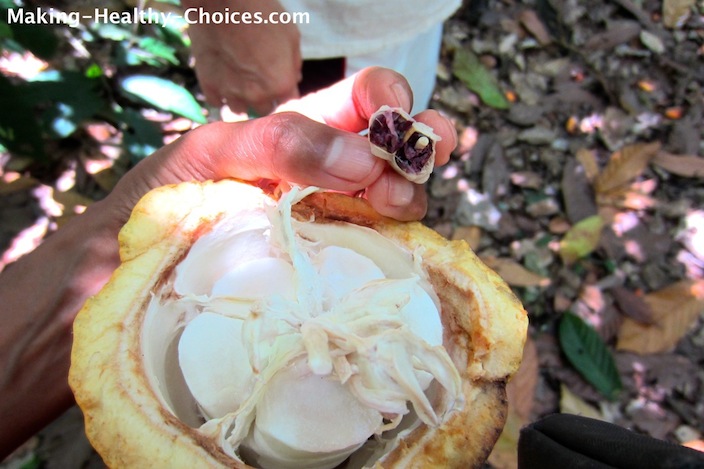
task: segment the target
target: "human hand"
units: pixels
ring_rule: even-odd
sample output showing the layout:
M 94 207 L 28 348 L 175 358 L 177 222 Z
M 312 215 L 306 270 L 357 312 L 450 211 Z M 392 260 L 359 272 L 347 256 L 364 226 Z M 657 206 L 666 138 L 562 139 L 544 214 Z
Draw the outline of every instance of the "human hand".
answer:
M 426 213 L 427 203 L 424 186 L 411 183 L 391 169 L 384 161 L 371 155 L 368 139 L 356 133 L 367 127 L 370 116 L 383 104 L 410 110 L 412 103 L 412 93 L 405 78 L 393 71 L 381 68 L 369 68 L 329 88 L 291 103 L 279 111 L 299 110 L 311 117 L 292 112 L 282 112 L 250 121 L 234 123 L 212 123 L 194 130 L 147 158 L 124 177 L 107 200 L 120 215 L 116 221 L 120 226 L 126 221 L 133 206 L 150 189 L 167 184 L 191 180 L 221 179 L 231 177 L 251 181 L 263 179 L 278 180 L 342 191 L 364 191 L 372 206 L 380 213 L 401 220 L 419 219 Z M 442 139 L 437 145 L 436 165 L 445 164 L 456 144 L 456 133 L 451 122 L 436 111 L 429 110 L 416 115 L 416 119 L 431 126 Z
M 0 312 L 0 362 L 7 364 L 0 375 L 0 423 L 0 459 L 64 410 L 73 402 L 67 379 L 71 346 L 71 325 L 77 311 L 89 296 L 98 292 L 119 264 L 117 233 L 129 217 L 134 206 L 145 193 L 158 186 L 192 180 L 222 179 L 232 177 L 255 182 L 261 179 L 279 180 L 343 191 L 365 191 L 366 197 L 380 213 L 402 220 L 419 219 L 426 211 L 425 187 L 409 182 L 390 168 L 385 161 L 372 156 L 367 138 L 355 133 L 367 127 L 369 117 L 383 104 L 410 109 L 412 101 L 410 88 L 403 77 L 387 69 L 371 68 L 326 90 L 291 103 L 290 109 L 307 112 L 310 118 L 294 112 L 285 112 L 241 123 L 214 123 L 200 127 L 154 153 L 126 174 L 107 198 L 94 204 L 82 215 L 74 218 L 29 255 L 19 260 L 0 276 L 0 302 L 4 307 Z M 426 111 L 414 117 L 434 128 L 443 139 L 437 144 L 436 164 L 445 164 L 456 143 L 456 133 L 451 123 L 435 111 Z
M 213 24 L 199 23 L 189 25 L 189 35 L 192 41 L 192 53 L 195 59 L 195 71 L 208 103 L 217 106 L 226 103 L 232 111 L 241 113 L 251 111 L 263 116 L 273 111 L 276 105 L 298 97 L 298 83 L 301 78 L 300 34 L 295 24 L 285 24 L 268 22 L 257 24 Z M 198 7 L 208 11 L 219 11 L 258 12 L 267 20 L 270 13 L 285 11 L 277 0 L 229 0 L 222 2 L 210 2 L 186 0 L 183 7 Z

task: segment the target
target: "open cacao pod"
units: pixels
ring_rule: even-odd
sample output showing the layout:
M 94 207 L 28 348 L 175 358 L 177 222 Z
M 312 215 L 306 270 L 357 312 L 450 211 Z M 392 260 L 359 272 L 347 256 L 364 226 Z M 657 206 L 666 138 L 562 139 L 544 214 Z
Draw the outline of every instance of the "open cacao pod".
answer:
M 121 265 L 101 292 L 87 302 L 75 320 L 70 385 L 85 416 L 87 436 L 108 466 L 117 468 L 182 467 L 430 468 L 477 467 L 484 462 L 503 427 L 507 410 L 505 385 L 520 363 L 527 326 L 526 312 L 504 282 L 475 256 L 463 241 L 448 241 L 419 222 L 403 223 L 379 216 L 365 200 L 334 193 L 295 189 L 280 196 L 234 180 L 165 186 L 148 193 L 138 204 L 120 234 Z

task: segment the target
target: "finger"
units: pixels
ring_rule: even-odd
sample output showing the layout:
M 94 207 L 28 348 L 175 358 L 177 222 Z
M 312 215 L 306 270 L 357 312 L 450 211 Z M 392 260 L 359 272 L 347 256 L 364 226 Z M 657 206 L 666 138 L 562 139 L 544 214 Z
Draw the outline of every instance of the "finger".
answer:
M 458 140 L 456 128 L 452 122 L 446 117 L 434 110 L 425 110 L 413 117 L 415 119 L 428 125 L 433 129 L 435 133 L 441 137 L 441 140 L 436 143 L 436 149 L 435 166 L 441 166 L 447 163 L 453 150 L 456 148 Z
M 414 220 L 420 220 L 425 214 L 427 210 L 427 197 L 424 186 L 412 183 L 388 167 L 377 180 L 368 187 L 365 194 L 371 205 L 382 215 L 405 221 Z
M 298 73 L 293 73 L 289 78 L 282 80 L 273 80 L 269 82 L 261 80 L 254 80 L 248 79 L 238 84 L 236 91 L 239 100 L 247 103 L 249 107 L 259 116 L 264 116 L 269 114 L 275 110 L 279 105 L 299 96 L 297 79 Z
M 379 67 L 371 67 L 363 70 L 352 76 L 316 93 L 310 94 L 292 103 L 282 109 L 297 111 L 313 119 L 343 130 L 358 132 L 368 127 L 369 118 L 384 104 L 394 107 L 400 107 L 409 112 L 412 106 L 412 92 L 406 78 L 394 71 Z
M 145 193 L 154 187 L 191 180 L 217 180 L 231 177 L 251 181 L 263 179 L 283 180 L 306 185 L 313 185 L 341 191 L 355 191 L 367 187 L 379 177 L 385 167 L 385 162 L 371 155 L 367 139 L 356 134 L 338 130 L 293 113 L 285 113 L 238 123 L 214 123 L 199 127 L 144 160 L 121 180 L 118 186 L 130 208 Z

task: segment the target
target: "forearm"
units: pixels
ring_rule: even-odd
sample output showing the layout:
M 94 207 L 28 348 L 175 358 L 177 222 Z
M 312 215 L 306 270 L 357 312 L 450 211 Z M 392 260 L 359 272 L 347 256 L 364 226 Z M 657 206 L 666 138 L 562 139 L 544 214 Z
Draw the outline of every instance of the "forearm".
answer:
M 97 203 L 88 214 L 77 217 L 50 237 L 32 253 L 19 260 L 0 275 L 0 361 L 3 365 L 0 377 L 0 459 L 68 408 L 74 400 L 67 382 L 71 345 L 71 331 L 73 319 L 85 300 L 100 289 L 118 263 L 117 228 L 106 222 L 109 218 L 102 203 Z

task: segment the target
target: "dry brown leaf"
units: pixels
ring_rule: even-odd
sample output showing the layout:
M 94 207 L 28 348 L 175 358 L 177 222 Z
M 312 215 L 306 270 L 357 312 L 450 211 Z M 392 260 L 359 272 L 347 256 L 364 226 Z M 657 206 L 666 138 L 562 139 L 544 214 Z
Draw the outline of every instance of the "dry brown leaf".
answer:
M 598 176 L 600 171 L 595 151 L 582 148 L 577 151 L 576 156 L 577 160 L 581 163 L 585 171 L 585 175 L 589 181 L 594 181 L 597 176 Z
M 560 405 L 560 412 L 567 414 L 577 415 L 600 420 L 604 420 L 604 419 L 600 411 L 569 390 L 569 389 L 565 384 L 561 384 Z
M 663 15 L 663 24 L 669 28 L 680 28 L 690 16 L 692 7 L 695 5 L 695 0 L 664 0 L 662 9 Z
M 627 146 L 613 153 L 609 162 L 606 167 L 595 180 L 595 189 L 597 193 L 602 194 L 615 189 L 630 182 L 642 174 L 650 162 L 660 150 L 660 142 L 654 142 L 647 144 L 635 144 Z
M 596 199 L 599 206 L 610 206 L 623 209 L 634 210 L 645 210 L 656 206 L 656 200 L 647 193 L 640 190 L 637 185 L 631 185 L 629 186 L 622 186 L 597 195 Z
M 517 372 L 507 386 L 507 396 L 509 404 L 509 411 L 506 424 L 489 458 L 489 461 L 495 469 L 515 469 L 517 465 L 517 446 L 521 428 L 528 423 L 532 409 L 539 370 L 539 361 L 535 344 L 529 336 L 525 344 L 522 362 Z
M 662 353 L 672 350 L 681 339 L 691 328 L 704 310 L 704 280 L 683 280 L 645 296 L 645 301 L 653 311 L 654 325 L 646 326 L 632 319 L 626 318 L 621 326 L 618 335 L 617 349 L 636 352 L 641 354 Z
M 475 251 L 479 248 L 482 234 L 482 229 L 477 226 L 459 226 L 454 229 L 452 235 L 452 240 L 465 240 L 473 251 Z
M 624 287 L 616 287 L 609 290 L 614 298 L 619 309 L 624 315 L 641 324 L 646 325 L 655 325 L 652 309 L 645 299 Z
M 523 424 L 527 423 L 530 417 L 533 405 L 535 390 L 538 382 L 539 366 L 539 361 L 536 347 L 534 342 L 529 336 L 525 343 L 522 361 L 520 367 L 507 386 L 507 396 L 509 403 L 509 407 L 515 411 Z
M 585 50 L 610 50 L 621 44 L 627 43 L 638 36 L 642 30 L 641 24 L 634 20 L 615 20 L 609 22 L 608 30 L 591 35 L 584 45 Z
M 519 19 L 522 25 L 538 42 L 542 46 L 548 45 L 553 41 L 547 29 L 534 10 L 526 10 L 521 13 Z
M 704 158 L 694 155 L 676 155 L 661 151 L 653 158 L 653 163 L 671 173 L 682 177 L 697 178 L 704 178 Z
M 533 286 L 546 287 L 552 283 L 550 279 L 542 276 L 527 269 L 513 259 L 507 258 L 499 258 L 488 256 L 481 258 L 485 263 L 499 274 L 509 285 L 521 287 L 529 287 Z

